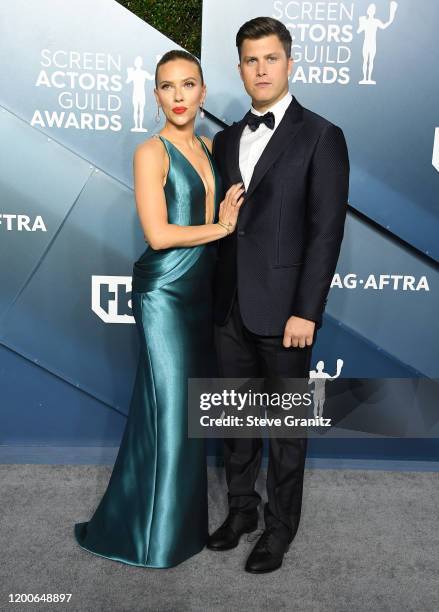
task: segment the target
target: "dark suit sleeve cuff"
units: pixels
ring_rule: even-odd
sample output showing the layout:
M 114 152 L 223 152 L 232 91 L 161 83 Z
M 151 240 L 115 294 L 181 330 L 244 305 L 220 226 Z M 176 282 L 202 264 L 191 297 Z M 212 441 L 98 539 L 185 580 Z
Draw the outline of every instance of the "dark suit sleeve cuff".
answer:
M 294 316 L 302 318 L 308 320 L 313 321 L 317 325 L 321 324 L 321 315 L 320 317 L 314 314 L 303 312 L 294 311 L 291 316 Z

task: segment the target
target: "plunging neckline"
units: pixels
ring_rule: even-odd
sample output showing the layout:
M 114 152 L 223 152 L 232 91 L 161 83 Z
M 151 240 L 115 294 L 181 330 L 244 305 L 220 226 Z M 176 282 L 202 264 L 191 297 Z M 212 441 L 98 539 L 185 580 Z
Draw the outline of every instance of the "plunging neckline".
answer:
M 202 185 L 205 193 L 205 213 L 204 218 L 206 219 L 207 205 L 206 205 L 208 193 L 207 192 L 206 186 L 200 174 L 195 167 L 190 161 L 187 156 L 183 154 L 177 146 L 165 137 L 159 134 L 156 135 L 160 138 L 162 138 L 171 144 L 176 150 L 186 161 L 198 178 Z M 216 209 L 216 178 L 212 162 L 210 158 L 210 153 L 207 148 L 207 147 L 203 141 L 199 136 L 195 134 L 196 137 L 200 142 L 207 158 L 211 169 L 212 176 L 214 189 L 213 198 L 213 218 L 211 222 L 212 224 L 214 222 Z M 205 224 L 209 224 L 206 222 L 205 220 Z

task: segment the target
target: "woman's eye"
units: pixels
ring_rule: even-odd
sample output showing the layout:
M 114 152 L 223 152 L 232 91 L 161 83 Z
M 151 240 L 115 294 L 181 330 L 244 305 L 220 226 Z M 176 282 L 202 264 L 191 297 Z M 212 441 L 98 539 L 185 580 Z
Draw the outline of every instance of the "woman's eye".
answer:
M 162 89 L 168 89 L 169 88 L 169 84 L 164 84 L 162 87 Z

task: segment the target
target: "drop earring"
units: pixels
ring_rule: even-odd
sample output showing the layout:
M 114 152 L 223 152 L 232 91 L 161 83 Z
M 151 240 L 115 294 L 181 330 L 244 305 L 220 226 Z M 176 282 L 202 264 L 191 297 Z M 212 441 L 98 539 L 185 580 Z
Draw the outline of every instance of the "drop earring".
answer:
M 205 118 L 205 114 L 202 103 L 199 108 L 200 108 L 200 118 L 203 119 Z
M 160 122 L 160 108 L 161 107 L 157 106 L 157 112 L 155 118 L 155 122 L 158 123 Z

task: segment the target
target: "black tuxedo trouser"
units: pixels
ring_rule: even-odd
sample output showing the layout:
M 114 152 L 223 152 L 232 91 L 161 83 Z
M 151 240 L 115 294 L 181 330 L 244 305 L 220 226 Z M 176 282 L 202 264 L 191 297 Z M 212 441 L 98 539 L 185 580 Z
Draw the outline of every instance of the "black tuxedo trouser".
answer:
M 221 326 L 215 325 L 215 339 L 220 377 L 229 378 L 263 378 L 268 377 L 309 378 L 312 346 L 301 348 L 285 348 L 282 344 L 282 336 L 266 337 L 254 334 L 245 327 L 241 318 L 238 300 L 236 296 L 227 324 Z M 281 538 L 291 541 L 297 530 L 301 514 L 304 468 L 306 454 L 307 438 L 277 438 L 269 437 L 269 455 L 267 477 L 267 495 L 268 501 L 264 509 L 265 527 L 276 527 Z M 261 496 L 255 491 L 255 484 L 260 468 L 263 449 L 263 439 L 258 438 L 232 438 L 224 439 L 224 455 L 229 507 L 250 511 L 258 506 Z M 313 345 L 316 337 L 315 331 Z

